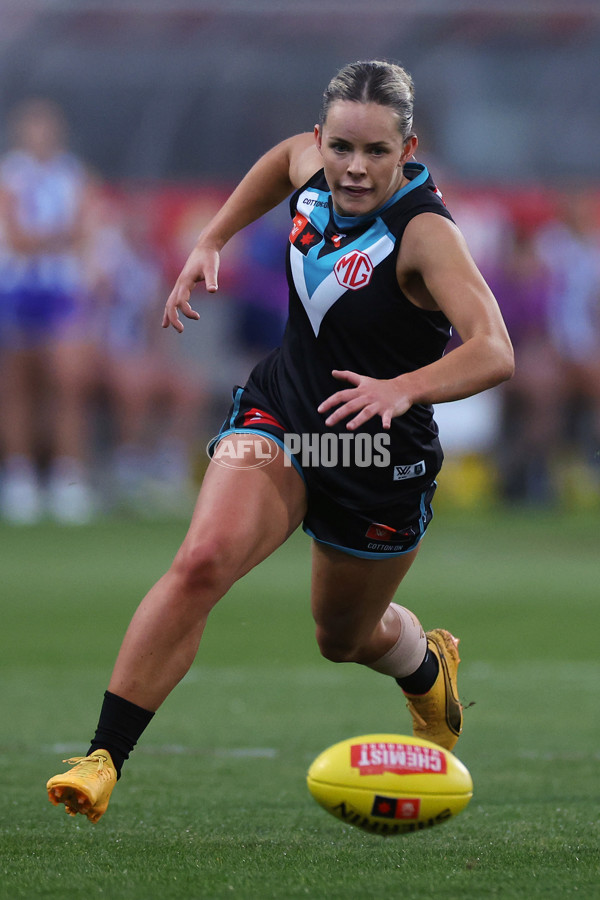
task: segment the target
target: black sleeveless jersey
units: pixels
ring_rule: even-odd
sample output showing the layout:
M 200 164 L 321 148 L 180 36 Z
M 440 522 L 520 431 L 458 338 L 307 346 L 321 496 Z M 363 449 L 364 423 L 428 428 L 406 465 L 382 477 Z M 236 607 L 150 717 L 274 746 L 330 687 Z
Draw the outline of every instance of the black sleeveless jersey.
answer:
M 443 355 L 452 330 L 444 313 L 421 310 L 409 301 L 399 287 L 396 275 L 397 256 L 405 227 L 419 213 L 430 212 L 452 219 L 425 166 L 410 162 L 403 171 L 409 180 L 382 208 L 361 217 L 340 217 L 333 209 L 331 193 L 321 169 L 290 200 L 293 223 L 288 246 L 289 317 L 281 347 L 268 357 L 252 377 L 258 377 L 286 428 L 297 434 L 335 433 L 349 435 L 344 422 L 330 429 L 324 425 L 325 415 L 316 412 L 319 404 L 333 393 L 350 385 L 332 378 L 331 369 L 349 370 L 376 378 L 389 379 L 431 363 Z M 382 506 L 408 480 L 411 488 L 432 482 L 443 460 L 431 406 L 415 405 L 403 416 L 394 418 L 389 432 L 391 457 L 389 467 L 321 466 L 311 473 L 321 489 L 352 507 L 360 506 L 366 493 L 380 497 Z M 359 429 L 373 437 L 383 432 L 379 415 Z

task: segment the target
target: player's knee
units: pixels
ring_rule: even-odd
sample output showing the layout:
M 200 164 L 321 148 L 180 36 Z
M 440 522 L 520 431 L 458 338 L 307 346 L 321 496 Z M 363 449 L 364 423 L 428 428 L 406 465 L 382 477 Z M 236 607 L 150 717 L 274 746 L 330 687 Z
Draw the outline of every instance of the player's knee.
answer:
M 317 643 L 322 656 L 330 661 L 337 663 L 354 662 L 358 661 L 360 653 L 355 641 L 346 639 L 333 631 L 329 631 L 321 627 L 317 627 L 316 632 Z
M 179 592 L 184 596 L 217 601 L 228 589 L 235 579 L 231 575 L 233 565 L 225 543 L 215 539 L 193 544 L 183 544 L 176 556 L 170 570 L 172 576 L 177 579 Z

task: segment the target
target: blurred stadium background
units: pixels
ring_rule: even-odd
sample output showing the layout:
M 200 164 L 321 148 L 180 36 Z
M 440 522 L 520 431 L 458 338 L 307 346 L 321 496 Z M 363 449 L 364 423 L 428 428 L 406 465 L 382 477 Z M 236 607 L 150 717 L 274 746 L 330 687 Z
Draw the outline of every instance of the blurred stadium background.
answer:
M 516 345 L 518 373 L 512 384 L 480 397 L 437 409 L 447 460 L 439 497 L 467 507 L 504 502 L 559 508 L 600 507 L 600 263 L 600 118 L 596 94 L 600 45 L 600 3 L 593 2 L 470 0 L 324 0 L 290 4 L 274 0 L 120 0 L 0 0 L 0 154 L 9 153 L 13 112 L 32 98 L 48 98 L 61 109 L 68 125 L 69 146 L 91 171 L 94 205 L 85 253 L 90 346 L 85 385 L 86 455 L 95 513 L 121 509 L 171 512 L 187 503 L 206 462 L 204 446 L 219 426 L 232 384 L 243 382 L 252 362 L 278 341 L 286 310 L 280 261 L 286 238 L 286 209 L 280 209 L 233 241 L 225 253 L 219 297 L 196 296 L 202 322 L 189 324 L 182 337 L 159 330 L 162 303 L 203 222 L 249 165 L 276 141 L 314 125 L 323 88 L 337 68 L 355 58 L 383 57 L 402 62 L 414 76 L 417 94 L 415 127 L 421 141 L 419 155 L 430 167 L 480 267 L 497 293 Z M 0 343 L 4 392 L 11 392 L 10 339 Z M 50 454 L 42 422 L 35 448 L 42 476 Z M 117 408 L 125 421 L 140 420 L 136 436 L 120 438 Z M 0 259 L 5 256 L 8 240 L 5 227 L 0 235 Z M 5 434 L 2 452 L 6 468 L 8 441 Z

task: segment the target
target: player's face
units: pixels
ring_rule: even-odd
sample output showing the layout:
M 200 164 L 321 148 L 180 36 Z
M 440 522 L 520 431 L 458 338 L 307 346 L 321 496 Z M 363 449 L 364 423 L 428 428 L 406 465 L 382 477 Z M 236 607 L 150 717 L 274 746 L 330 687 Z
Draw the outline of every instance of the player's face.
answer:
M 34 156 L 41 160 L 48 160 L 63 147 L 62 134 L 62 126 L 59 120 L 51 111 L 41 108 L 37 110 L 32 110 L 23 115 L 18 127 L 19 143 L 23 148 Z
M 331 105 L 325 123 L 315 127 L 316 142 L 323 159 L 325 175 L 332 193 L 334 208 L 340 215 L 353 216 L 364 215 L 382 206 L 404 184 L 402 166 L 413 155 L 418 141 L 414 136 L 405 142 L 399 130 L 399 116 L 392 108 L 373 103 L 339 100 Z

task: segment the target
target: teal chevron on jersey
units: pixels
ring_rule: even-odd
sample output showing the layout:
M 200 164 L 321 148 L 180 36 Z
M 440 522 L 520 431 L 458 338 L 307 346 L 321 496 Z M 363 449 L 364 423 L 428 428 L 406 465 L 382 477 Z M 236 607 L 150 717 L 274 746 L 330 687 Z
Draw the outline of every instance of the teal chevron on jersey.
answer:
M 308 316 L 315 335 L 318 335 L 322 321 L 327 312 L 347 290 L 358 290 L 369 284 L 371 271 L 394 250 L 395 240 L 384 221 L 378 216 L 365 217 L 352 224 L 351 234 L 338 234 L 332 227 L 332 211 L 329 192 L 313 188 L 309 188 L 300 194 L 296 206 L 300 219 L 299 224 L 306 235 L 305 219 L 312 227 L 310 234 L 310 245 L 308 250 L 301 237 L 296 244 L 297 235 L 292 231 L 290 251 L 290 266 L 295 288 Z

